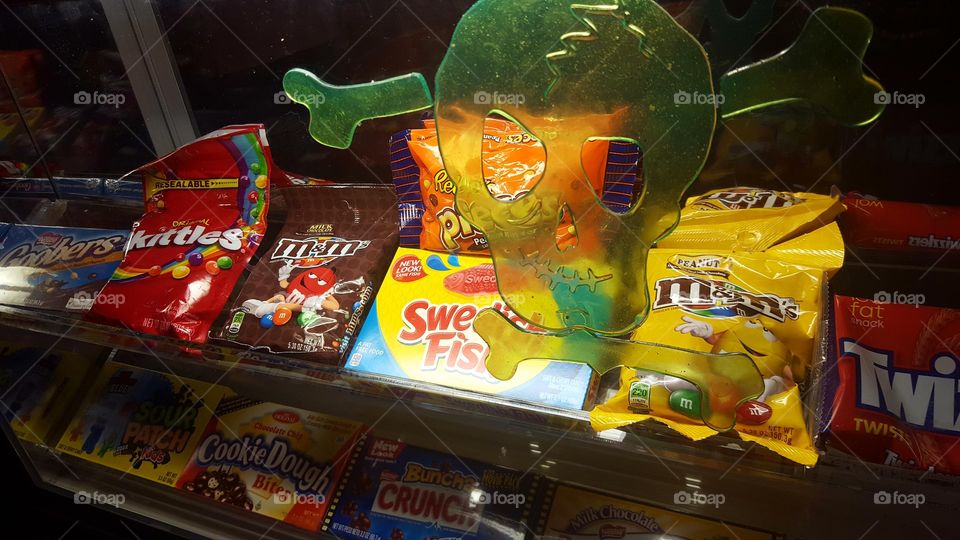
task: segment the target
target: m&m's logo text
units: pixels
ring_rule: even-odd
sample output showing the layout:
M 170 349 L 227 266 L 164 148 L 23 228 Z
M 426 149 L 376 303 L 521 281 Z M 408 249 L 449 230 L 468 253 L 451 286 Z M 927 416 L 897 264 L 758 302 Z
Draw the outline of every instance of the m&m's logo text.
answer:
M 370 245 L 370 241 L 364 240 L 350 240 L 339 238 L 319 238 L 301 239 L 281 238 L 278 243 L 272 255 L 271 260 L 327 259 L 337 257 L 345 257 L 354 255 L 359 251 L 366 248 Z

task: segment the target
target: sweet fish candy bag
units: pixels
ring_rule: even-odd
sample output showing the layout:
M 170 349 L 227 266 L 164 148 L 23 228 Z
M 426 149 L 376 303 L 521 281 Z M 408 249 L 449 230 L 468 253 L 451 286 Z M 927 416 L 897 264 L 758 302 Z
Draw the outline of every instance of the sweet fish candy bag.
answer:
M 763 251 L 776 244 L 814 230 L 830 223 L 845 209 L 839 198 L 811 193 L 792 193 L 746 187 L 734 187 L 710 191 L 702 195 L 689 198 L 681 212 L 680 220 L 676 228 L 668 236 L 657 243 L 658 248 L 677 248 L 718 249 L 750 252 Z
M 222 309 L 242 271 L 256 250 L 266 229 L 271 161 L 262 126 L 232 127 L 203 137 L 140 169 L 144 184 L 145 214 L 134 225 L 121 262 L 89 312 L 91 320 L 122 325 L 136 331 L 204 343 L 209 328 Z
M 580 409 L 592 397 L 595 379 L 591 368 L 583 364 L 537 360 L 524 362 L 509 381 L 498 380 L 486 370 L 486 359 L 490 349 L 472 327 L 478 312 L 488 308 L 497 310 L 528 331 L 536 331 L 536 326 L 524 322 L 509 308 L 499 292 L 492 258 L 439 254 L 423 250 L 399 248 L 345 364 L 345 369 L 404 380 L 418 381 L 527 401 L 547 406 Z
M 842 240 L 835 223 L 821 229 L 783 244 L 785 260 L 778 259 L 780 246 L 760 255 L 703 250 L 652 249 L 648 257 L 647 276 L 651 298 L 651 310 L 645 323 L 632 335 L 633 340 L 660 343 L 678 348 L 716 353 L 743 353 L 752 358 L 764 379 L 764 392 L 737 407 L 737 393 L 716 391 L 729 382 L 724 378 L 722 366 L 716 367 L 716 385 L 710 403 L 703 403 L 697 387 L 683 380 L 650 372 L 621 369 L 621 387 L 614 397 L 591 412 L 592 425 L 599 430 L 622 426 L 652 417 L 696 441 L 717 433 L 700 422 L 702 408 L 736 410 L 736 431 L 743 440 L 753 441 L 803 465 L 815 465 L 818 456 L 807 430 L 800 388 L 808 378 L 823 311 L 823 283 L 828 272 L 841 267 L 843 258 Z M 795 262 L 798 258 L 807 261 L 805 266 Z
M 400 245 L 438 251 L 463 252 L 473 254 L 488 254 L 486 238 L 458 213 L 454 204 L 455 184 L 448 176 L 441 159 L 436 130 L 432 120 L 424 121 L 424 128 L 403 131 L 391 137 L 391 166 L 398 197 L 398 208 L 401 225 Z M 489 118 L 485 120 L 482 154 L 484 177 L 490 193 L 499 200 L 514 200 L 529 191 L 543 174 L 545 158 L 543 145 L 514 123 L 507 120 Z M 633 200 L 640 150 L 634 145 L 619 141 L 589 140 L 583 146 L 582 163 L 592 188 L 612 211 L 627 211 Z M 573 235 L 568 231 L 569 223 L 562 222 L 558 228 L 558 246 L 573 240 Z

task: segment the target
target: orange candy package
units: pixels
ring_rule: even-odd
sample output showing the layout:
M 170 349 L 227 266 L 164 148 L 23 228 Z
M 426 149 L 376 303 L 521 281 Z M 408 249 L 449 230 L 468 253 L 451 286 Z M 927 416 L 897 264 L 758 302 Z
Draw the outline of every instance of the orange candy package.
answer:
M 433 120 L 424 120 L 424 128 L 406 130 L 394 135 L 390 140 L 392 174 L 398 197 L 398 208 L 401 227 L 400 246 L 431 250 L 476 254 L 488 254 L 487 239 L 457 212 L 454 203 L 456 184 L 448 177 L 441 158 L 435 126 Z M 487 118 L 484 124 L 483 148 L 481 156 L 485 180 L 492 195 L 500 200 L 513 200 L 528 192 L 541 177 L 544 169 L 545 155 L 542 144 L 516 124 L 506 119 Z M 634 198 L 640 150 L 635 145 L 611 140 L 591 140 L 584 144 L 582 158 L 585 172 L 593 188 L 607 207 L 614 211 L 627 211 Z M 558 228 L 558 246 L 574 239 L 562 220 Z

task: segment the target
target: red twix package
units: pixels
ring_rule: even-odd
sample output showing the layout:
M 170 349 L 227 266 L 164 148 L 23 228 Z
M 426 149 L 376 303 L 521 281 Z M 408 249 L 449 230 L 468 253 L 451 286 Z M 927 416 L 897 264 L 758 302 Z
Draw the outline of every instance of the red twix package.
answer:
M 834 395 L 829 426 L 831 446 L 855 455 L 866 461 L 905 468 L 927 470 L 950 474 L 960 474 L 960 395 L 958 391 L 960 361 L 952 351 L 960 350 L 960 310 L 902 304 L 888 304 L 837 295 L 835 299 L 836 365 L 837 388 Z
M 201 138 L 138 170 L 143 179 L 146 212 L 134 227 L 126 246 L 123 260 L 101 293 L 119 301 L 95 302 L 89 316 L 94 320 L 122 325 L 141 332 L 171 336 L 197 342 L 205 342 L 209 327 L 222 309 L 242 271 L 256 250 L 265 231 L 269 194 L 269 180 L 272 166 L 263 126 L 230 126 Z

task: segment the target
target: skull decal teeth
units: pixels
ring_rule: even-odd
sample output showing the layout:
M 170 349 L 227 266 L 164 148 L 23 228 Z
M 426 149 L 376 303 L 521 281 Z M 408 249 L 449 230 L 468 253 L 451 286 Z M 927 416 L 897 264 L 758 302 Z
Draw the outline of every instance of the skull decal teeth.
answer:
M 612 274 L 596 275 L 592 268 L 587 268 L 587 276 L 582 276 L 579 270 L 562 266 L 551 268 L 551 260 L 530 255 L 523 254 L 523 258 L 526 264 L 533 268 L 537 277 L 546 280 L 549 289 L 553 290 L 560 286 L 566 287 L 571 293 L 575 293 L 580 287 L 586 287 L 595 294 L 598 283 L 613 278 Z M 564 311 L 569 312 L 573 311 L 584 314 L 583 310 L 575 309 Z

